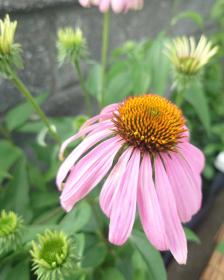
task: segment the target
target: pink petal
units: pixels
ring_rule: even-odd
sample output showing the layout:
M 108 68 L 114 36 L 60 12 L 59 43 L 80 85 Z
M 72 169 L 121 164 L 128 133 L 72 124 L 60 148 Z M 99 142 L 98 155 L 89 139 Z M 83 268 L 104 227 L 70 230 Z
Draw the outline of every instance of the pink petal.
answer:
M 112 115 L 112 114 L 110 111 L 109 113 L 101 114 L 99 114 L 89 119 L 81 126 L 80 130 L 82 130 L 82 129 L 95 123 L 100 120 L 101 122 L 105 120 L 111 119 Z
M 150 241 L 157 249 L 162 250 L 167 250 L 165 225 L 161 211 L 153 180 L 152 175 L 152 169 L 151 160 L 149 155 L 145 154 L 143 158 L 141 163 L 139 175 L 138 196 L 138 205 L 140 218 L 146 235 Z
M 101 0 L 99 7 L 99 10 L 103 13 L 104 13 L 108 11 L 110 6 L 110 1 L 112 0 Z
M 125 243 L 129 236 L 131 232 L 134 223 L 136 211 L 137 190 L 140 159 L 140 150 L 134 150 L 133 154 L 127 165 L 127 169 L 126 170 L 119 186 L 117 186 L 117 190 L 114 198 L 110 217 L 109 236 L 109 241 L 114 244 L 121 245 Z
M 200 172 L 202 172 L 204 168 L 205 164 L 205 158 L 203 153 L 196 147 L 189 143 L 181 143 L 183 144 L 179 144 L 178 147 L 180 151 L 186 160 L 192 167 L 192 168 L 197 170 Z
M 125 0 L 111 0 L 111 4 L 112 8 L 115 13 L 122 13 L 120 12 L 124 11 L 126 5 Z
M 189 221 L 194 214 L 200 209 L 201 203 L 201 192 L 196 185 L 198 183 L 194 179 L 193 173 L 187 168 L 185 160 L 180 158 L 180 155 L 172 152 L 171 157 L 165 154 L 162 156 L 165 163 L 166 170 L 175 198 L 178 213 L 181 221 L 185 223 Z
M 100 204 L 101 207 L 103 211 L 108 217 L 110 216 L 113 199 L 118 188 L 120 184 L 126 170 L 127 164 L 133 150 L 132 148 L 128 148 L 121 156 L 109 175 L 106 180 L 101 191 L 99 200 Z
M 172 189 L 162 162 L 158 156 L 155 161 L 155 185 L 158 198 L 162 213 L 164 218 L 166 229 L 167 240 L 167 244 L 171 252 L 178 263 L 182 264 L 186 264 L 187 254 L 187 243 L 184 231 L 181 224 L 180 219 L 177 212 L 176 204 Z
M 61 196 L 61 203 L 64 208 L 68 211 L 70 211 L 77 201 L 81 200 L 84 197 L 98 184 L 107 173 L 111 167 L 114 158 L 117 152 L 121 148 L 122 143 L 119 139 L 114 137 L 114 138 L 107 140 L 100 144 L 79 161 L 74 168 L 70 174 L 65 184 L 65 186 Z
M 113 103 L 115 104 L 111 104 L 105 107 L 104 107 L 100 113 L 101 114 L 103 114 L 112 113 L 118 109 L 119 103 Z
M 60 167 L 58 172 L 56 182 L 59 189 L 61 189 L 62 182 L 63 182 L 66 177 L 68 173 L 72 167 L 82 154 L 98 142 L 112 134 L 110 130 L 104 130 L 86 137 L 71 153 L 65 160 Z

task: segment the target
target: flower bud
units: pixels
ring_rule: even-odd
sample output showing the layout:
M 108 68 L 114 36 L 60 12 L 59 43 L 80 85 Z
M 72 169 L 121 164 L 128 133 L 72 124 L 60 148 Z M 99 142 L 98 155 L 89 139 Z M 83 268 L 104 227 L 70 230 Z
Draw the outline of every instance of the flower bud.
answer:
M 73 63 L 78 60 L 82 58 L 86 55 L 86 41 L 81 30 L 82 29 L 76 28 L 75 30 L 70 27 L 65 27 L 67 28 L 59 29 L 58 34 L 57 49 L 58 47 L 58 58 L 60 63 L 62 63 L 67 59 L 71 62 Z
M 23 230 L 23 219 L 11 211 L 7 212 L 3 209 L 0 214 L 0 254 L 7 252 L 11 250 L 16 250 L 21 244 L 21 238 Z
M 181 81 L 184 78 L 197 78 L 198 73 L 200 76 L 200 73 L 203 68 L 203 66 L 207 64 L 212 57 L 216 54 L 218 50 L 217 46 L 213 47 L 211 42 L 204 36 L 202 35 L 197 45 L 193 37 L 186 38 L 185 36 L 176 38 L 171 42 L 166 44 L 165 53 L 170 60 L 174 68 L 175 79 L 179 77 Z M 174 81 L 177 82 L 179 81 Z
M 11 22 L 10 19 L 9 15 L 6 15 L 4 20 L 0 20 L 0 73 L 6 77 L 9 77 L 11 73 L 11 67 L 14 66 L 18 68 L 22 68 L 22 62 L 20 54 L 21 50 L 20 45 L 16 43 L 14 43 L 15 32 L 17 27 L 17 21 L 15 21 Z
M 76 270 L 77 270 L 77 264 L 79 260 L 77 256 L 77 248 L 75 240 L 67 236 L 64 232 L 60 231 L 53 231 L 47 230 L 46 232 L 38 236 L 38 241 L 33 241 L 32 246 L 31 253 L 33 265 L 33 269 L 39 280 L 55 280 L 59 279 L 63 280 L 67 276 L 68 276 Z

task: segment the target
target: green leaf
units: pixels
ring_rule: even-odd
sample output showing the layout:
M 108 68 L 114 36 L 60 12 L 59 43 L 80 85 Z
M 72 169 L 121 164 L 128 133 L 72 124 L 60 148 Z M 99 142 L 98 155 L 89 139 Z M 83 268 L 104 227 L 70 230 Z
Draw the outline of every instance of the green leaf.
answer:
M 30 279 L 29 274 L 30 274 L 29 269 L 29 262 L 26 260 L 19 263 L 14 266 L 12 266 L 10 271 L 6 279 L 15 280 L 21 279 L 24 280 L 28 280 Z
M 152 277 L 148 279 L 159 280 L 165 280 L 167 279 L 166 272 L 162 258 L 160 254 L 149 242 L 143 233 L 138 230 L 134 230 L 132 235 L 131 240 L 134 246 L 139 252 L 143 258 L 147 266 L 150 277 Z
M 148 68 L 148 64 L 147 66 L 143 63 L 135 63 L 135 64 L 132 71 L 132 78 L 133 88 L 132 90 L 134 94 L 139 93 L 137 94 L 141 93 L 140 94 L 148 92 L 151 80 L 150 73 Z
M 170 64 L 169 60 L 166 55 L 163 54 L 165 38 L 163 33 L 160 33 L 158 37 L 153 43 L 150 49 L 149 50 L 146 58 L 148 63 L 150 67 L 150 71 L 149 75 L 151 76 L 151 87 L 153 91 L 157 94 L 164 95 L 167 87 L 168 86 L 170 70 Z
M 130 83 L 131 79 L 131 77 L 130 72 L 126 70 L 120 69 L 120 71 L 116 72 L 116 73 L 108 82 L 106 91 L 105 100 L 106 104 L 110 104 L 116 102 L 122 101 L 125 97 L 129 95 L 132 89 L 132 83 Z
M 221 242 L 217 245 L 216 250 L 220 252 L 220 253 L 224 255 L 224 241 Z
M 199 82 L 193 82 L 188 88 L 185 93 L 185 98 L 193 107 L 200 120 L 206 131 L 208 135 L 210 134 L 211 126 L 210 113 L 207 98 L 204 91 L 203 91 L 202 87 Z
M 3 179 L 9 175 L 11 174 L 9 172 L 8 174 L 9 169 L 14 165 L 20 156 L 21 158 L 22 152 L 22 151 L 18 148 L 9 142 L 4 140 L 2 141 L 0 141 L 0 183 L 1 183 Z
M 72 233 L 80 231 L 88 222 L 91 216 L 91 209 L 89 205 L 86 201 L 82 201 L 75 207 L 74 207 L 72 211 L 67 214 L 66 215 L 62 220 L 60 224 L 61 229 L 69 233 Z
M 192 11 L 188 10 L 190 11 L 185 11 L 180 13 L 171 20 L 171 25 L 176 25 L 180 20 L 185 19 L 189 19 L 193 21 L 199 28 L 203 29 L 204 25 L 204 22 L 202 17 L 199 13 Z
M 184 227 L 184 231 L 187 239 L 188 241 L 192 241 L 198 244 L 200 244 L 200 240 L 198 236 L 190 229 L 186 227 Z
M 102 274 L 102 278 L 101 276 L 100 280 L 125 280 L 124 276 L 122 274 L 118 269 L 111 267 L 106 269 L 101 272 Z
M 91 69 L 90 70 L 88 78 L 86 83 L 86 87 L 88 91 L 92 95 L 99 101 L 100 99 L 101 87 L 101 83 L 102 69 L 100 64 L 94 63 L 96 64 L 93 64 Z
M 7 112 L 5 118 L 6 125 L 9 130 L 10 131 L 14 130 L 22 126 L 29 118 L 34 111 L 34 110 L 31 104 L 27 102 L 25 102 L 18 105 L 14 108 Z M 36 101 L 39 105 L 43 103 L 47 96 L 46 94 L 43 94 L 35 98 Z
M 107 255 L 108 251 L 108 249 L 105 243 L 100 240 L 99 240 L 97 236 L 92 234 L 86 234 L 86 247 L 84 253 L 82 264 L 83 267 L 96 267 L 103 263 Z
M 12 200 L 13 198 L 13 208 L 15 212 L 21 215 L 26 219 L 24 220 L 29 220 L 31 217 L 32 213 L 30 208 L 29 193 L 29 187 L 27 170 L 26 161 L 25 157 L 21 157 L 17 162 L 17 164 L 14 171 L 13 178 L 8 186 L 13 195 Z

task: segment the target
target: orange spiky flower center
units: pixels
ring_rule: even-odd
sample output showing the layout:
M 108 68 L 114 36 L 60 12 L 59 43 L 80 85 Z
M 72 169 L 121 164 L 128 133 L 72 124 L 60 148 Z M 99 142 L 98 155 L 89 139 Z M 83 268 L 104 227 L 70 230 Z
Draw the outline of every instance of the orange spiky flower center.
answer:
M 181 110 L 175 105 L 166 99 L 157 95 L 150 94 L 138 97 L 131 97 L 119 106 L 118 111 L 114 116 L 113 121 L 116 127 L 116 131 L 129 145 L 137 147 L 142 150 L 154 153 L 169 151 L 174 151 L 177 144 L 180 143 L 184 132 L 186 131 L 185 126 L 185 120 Z

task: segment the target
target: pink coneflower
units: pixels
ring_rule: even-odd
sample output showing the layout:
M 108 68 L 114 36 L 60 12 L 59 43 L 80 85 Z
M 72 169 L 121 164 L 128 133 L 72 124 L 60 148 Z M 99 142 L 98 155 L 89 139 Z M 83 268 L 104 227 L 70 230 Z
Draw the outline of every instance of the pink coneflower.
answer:
M 119 13 L 126 12 L 129 10 L 138 10 L 142 9 L 144 2 L 144 0 L 79 0 L 80 4 L 84 7 L 90 7 L 93 5 L 98 6 L 100 11 L 104 13 L 105 12 L 106 12 L 111 8 L 115 13 Z
M 135 218 L 137 205 L 140 218 L 146 235 L 152 244 L 159 250 L 170 250 L 180 264 L 186 263 L 187 253 L 187 244 L 185 234 L 182 227 L 181 222 L 187 222 L 200 208 L 202 199 L 200 174 L 204 165 L 204 157 L 201 151 L 189 143 L 189 134 L 181 110 L 165 98 L 151 94 L 138 97 L 131 97 L 121 103 L 109 105 L 98 115 L 90 119 L 83 125 L 78 133 L 64 142 L 61 149 L 61 157 L 68 144 L 81 137 L 85 137 L 83 141 L 76 147 L 62 164 L 57 175 L 57 184 L 62 193 L 60 198 L 62 206 L 66 211 L 70 211 L 78 201 L 85 197 L 102 179 L 106 179 L 100 194 L 100 206 L 110 220 L 109 231 L 109 241 L 114 244 L 121 245 L 125 243 L 131 233 Z

